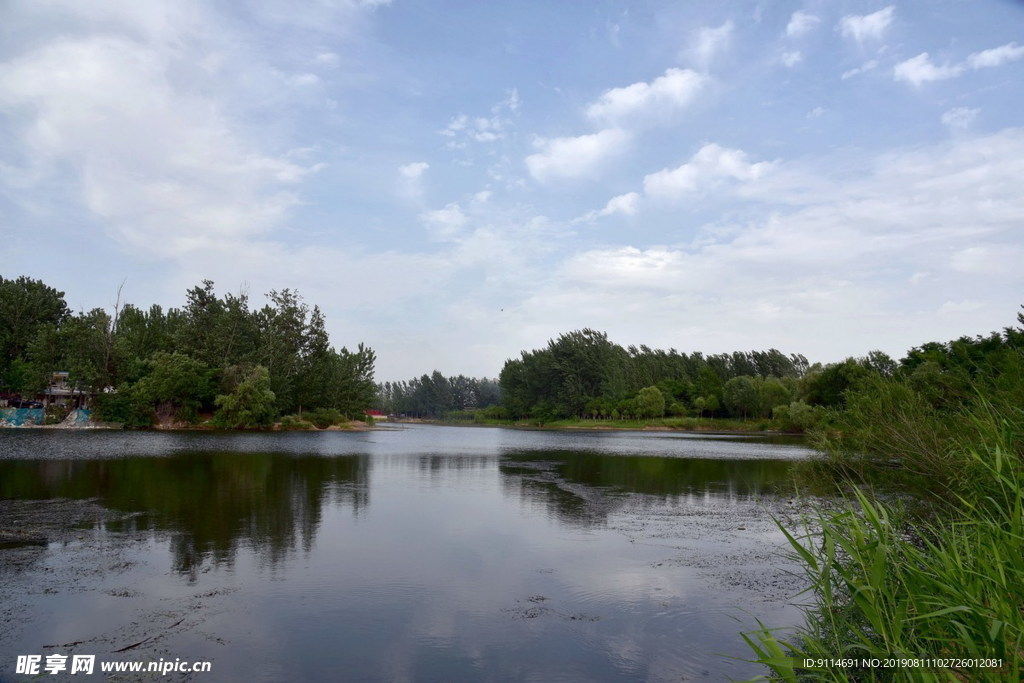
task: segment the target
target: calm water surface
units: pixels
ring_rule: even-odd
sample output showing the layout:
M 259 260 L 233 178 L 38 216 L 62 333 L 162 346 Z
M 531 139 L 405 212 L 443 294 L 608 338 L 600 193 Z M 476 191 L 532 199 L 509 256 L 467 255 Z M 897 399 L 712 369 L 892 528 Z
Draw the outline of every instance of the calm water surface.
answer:
M 0 502 L 16 510 L 4 523 L 31 527 L 33 515 L 80 503 L 76 529 L 39 547 L 0 549 L 6 624 L 0 635 L 0 681 L 13 680 L 16 654 L 96 654 L 98 659 L 211 659 L 214 671 L 194 677 L 202 681 L 455 680 L 624 681 L 746 678 L 762 672 L 739 659 L 750 655 L 739 634 L 756 627 L 755 618 L 777 626 L 796 624 L 801 617 L 789 600 L 802 587 L 795 581 L 770 515 L 786 513 L 791 465 L 809 453 L 798 441 L 649 432 L 560 432 L 412 426 L 388 431 L 248 434 L 13 430 L 0 431 Z M 113 652 L 142 640 L 146 642 L 117 655 Z

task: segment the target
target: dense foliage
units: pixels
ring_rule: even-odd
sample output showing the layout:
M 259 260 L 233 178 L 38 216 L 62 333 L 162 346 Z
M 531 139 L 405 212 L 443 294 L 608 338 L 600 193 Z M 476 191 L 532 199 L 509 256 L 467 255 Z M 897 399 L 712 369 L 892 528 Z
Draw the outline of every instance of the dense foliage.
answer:
M 277 415 L 320 409 L 337 410 L 341 415 L 356 416 L 371 405 L 375 396 L 373 351 L 360 344 L 355 351 L 331 348 L 320 308 L 308 306 L 294 290 L 270 291 L 265 307 L 253 311 L 246 294 L 217 296 L 209 279 L 187 292 L 185 306 L 165 311 L 156 304 L 145 310 L 129 304 L 116 306 L 112 314 L 102 309 L 70 314 L 63 293 L 25 276 L 12 280 L 0 279 L 0 389 L 12 394 L 31 395 L 47 387 L 52 371 L 68 371 L 71 383 L 83 393 L 95 395 L 95 407 L 101 418 L 141 427 L 155 420 L 193 423 L 201 412 L 217 412 L 217 423 L 230 427 L 268 425 Z
M 381 410 L 389 414 L 418 418 L 442 418 L 458 412 L 475 411 L 495 406 L 500 402 L 500 389 L 496 380 L 484 378 L 471 378 L 463 376 L 446 377 L 436 370 L 430 375 L 425 375 L 408 381 L 386 382 L 378 385 L 378 405 Z
M 798 400 L 805 393 L 800 381 L 808 372 L 808 362 L 803 355 L 785 355 L 776 349 L 705 356 L 699 352 L 690 354 L 632 346 L 625 348 L 608 340 L 606 333 L 584 329 L 561 335 L 548 343 L 547 348 L 522 353 L 520 358 L 507 360 L 500 374 L 503 405 L 511 418 L 527 418 L 544 421 L 575 417 L 605 419 L 661 417 L 665 415 L 768 416 L 774 407 Z
M 813 591 L 804 628 L 797 634 L 784 639 L 767 629 L 746 636 L 758 658 L 783 680 L 874 680 L 881 670 L 858 666 L 805 667 L 805 661 L 905 658 L 925 663 L 889 672 L 899 680 L 1020 680 L 1024 673 L 1024 528 L 1024 314 L 1017 315 L 1021 328 L 1006 328 L 1000 333 L 914 347 L 899 364 L 858 379 L 843 395 L 844 409 L 834 412 L 833 434 L 818 441 L 827 451 L 826 467 L 859 482 L 852 489 L 849 505 L 837 512 L 820 510 L 809 518 L 803 531 L 784 529 L 804 566 Z M 881 473 L 885 481 L 909 480 L 931 505 L 914 514 L 872 494 L 864 485 Z M 940 665 L 928 663 L 951 658 L 958 662 Z

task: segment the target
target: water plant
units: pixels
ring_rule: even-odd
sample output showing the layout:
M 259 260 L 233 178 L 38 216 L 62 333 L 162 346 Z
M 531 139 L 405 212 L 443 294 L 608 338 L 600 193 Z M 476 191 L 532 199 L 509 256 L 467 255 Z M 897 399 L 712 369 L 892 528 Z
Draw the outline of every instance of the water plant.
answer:
M 806 520 L 800 532 L 780 526 L 805 569 L 813 599 L 806 607 L 806 624 L 794 633 L 783 634 L 765 627 L 744 636 L 759 662 L 767 666 L 775 677 L 786 681 L 813 680 L 1003 681 L 1024 679 L 1024 471 L 1024 410 L 1009 404 L 995 404 L 979 397 L 958 419 L 966 428 L 942 447 L 944 463 L 970 473 L 969 477 L 945 477 L 945 499 L 931 507 L 932 515 L 908 515 L 898 502 L 880 500 L 864 487 L 854 487 L 839 512 L 820 511 Z

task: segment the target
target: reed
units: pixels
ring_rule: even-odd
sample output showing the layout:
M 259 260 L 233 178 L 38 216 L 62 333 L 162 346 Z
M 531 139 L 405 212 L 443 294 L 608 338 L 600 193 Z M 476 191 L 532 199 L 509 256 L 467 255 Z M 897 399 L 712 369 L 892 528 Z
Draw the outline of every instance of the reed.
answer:
M 783 634 L 764 627 L 744 636 L 759 662 L 767 666 L 775 677 L 788 681 L 809 680 L 1003 681 L 1024 679 L 1024 503 L 1024 414 L 1019 407 L 979 400 L 959 419 L 962 429 L 944 445 L 945 454 L 926 448 L 929 462 L 960 466 L 965 474 L 946 477 L 945 502 L 927 517 L 909 516 L 898 503 L 880 501 L 863 487 L 854 487 L 839 512 L 820 512 L 805 520 L 799 532 L 780 526 L 805 570 L 810 586 L 805 625 L 795 633 Z M 870 660 L 923 660 L 923 665 L 888 668 L 859 665 Z M 987 660 L 988 666 L 945 665 L 947 660 Z M 829 660 L 822 666 L 805 666 L 811 660 Z M 848 660 L 843 667 L 832 664 L 836 660 Z

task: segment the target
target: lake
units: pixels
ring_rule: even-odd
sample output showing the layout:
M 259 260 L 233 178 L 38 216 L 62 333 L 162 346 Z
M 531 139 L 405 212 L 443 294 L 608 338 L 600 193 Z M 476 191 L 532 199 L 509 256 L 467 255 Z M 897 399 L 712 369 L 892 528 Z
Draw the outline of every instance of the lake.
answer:
M 389 429 L 360 432 L 119 432 L 80 430 L 0 430 L 0 527 L 45 535 L 45 541 L 6 544 L 0 551 L 0 681 L 21 680 L 15 669 L 17 655 L 93 654 L 102 661 L 210 661 L 210 673 L 158 675 L 164 681 L 658 681 L 743 679 L 765 672 L 742 659 L 752 656 L 739 634 L 763 623 L 786 628 L 802 621 L 793 597 L 805 586 L 772 519 L 798 520 L 800 504 L 791 495 L 792 466 L 811 452 L 799 440 L 664 432 L 554 431 L 393 424 Z

